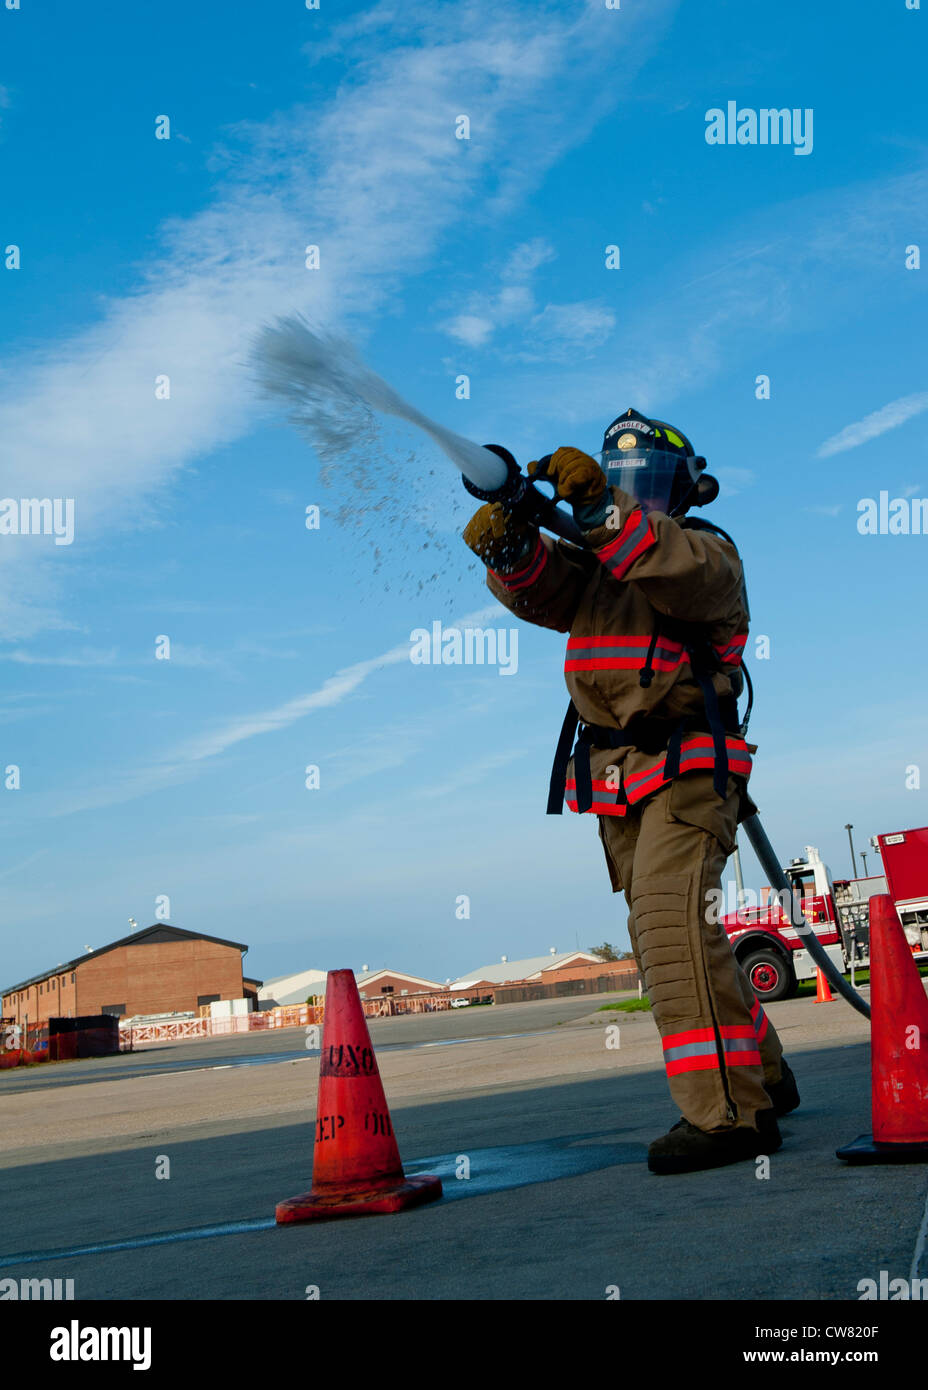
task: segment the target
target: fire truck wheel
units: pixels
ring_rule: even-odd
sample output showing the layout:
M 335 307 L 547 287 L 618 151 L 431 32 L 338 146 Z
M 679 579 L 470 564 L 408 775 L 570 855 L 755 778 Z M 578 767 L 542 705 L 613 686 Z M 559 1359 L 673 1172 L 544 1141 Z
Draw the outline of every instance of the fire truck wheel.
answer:
M 792 969 L 789 964 L 778 951 L 772 949 L 758 951 L 747 956 L 741 963 L 756 996 L 763 1002 L 770 1002 L 785 997 L 795 990 L 795 982 Z

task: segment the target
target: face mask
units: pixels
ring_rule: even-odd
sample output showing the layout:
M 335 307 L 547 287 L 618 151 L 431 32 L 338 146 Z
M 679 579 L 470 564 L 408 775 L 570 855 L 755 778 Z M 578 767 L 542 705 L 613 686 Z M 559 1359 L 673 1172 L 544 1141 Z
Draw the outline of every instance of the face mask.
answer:
M 657 450 L 632 448 L 624 450 L 608 449 L 601 454 L 601 465 L 610 486 L 616 486 L 629 495 L 647 512 L 659 511 L 669 515 L 685 503 L 697 483 L 686 455 Z

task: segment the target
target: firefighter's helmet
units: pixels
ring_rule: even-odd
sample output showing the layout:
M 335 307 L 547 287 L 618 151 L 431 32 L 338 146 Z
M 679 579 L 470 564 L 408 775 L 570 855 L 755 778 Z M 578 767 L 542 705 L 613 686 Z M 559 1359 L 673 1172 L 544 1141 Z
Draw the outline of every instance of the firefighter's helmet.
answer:
M 680 431 L 663 421 L 647 418 L 630 408 L 607 428 L 604 438 L 601 459 L 609 484 L 617 486 L 636 499 L 646 511 L 662 511 L 669 515 L 682 515 L 692 506 L 705 506 L 719 494 L 718 480 L 705 473 L 706 459 L 696 454 L 688 438 Z

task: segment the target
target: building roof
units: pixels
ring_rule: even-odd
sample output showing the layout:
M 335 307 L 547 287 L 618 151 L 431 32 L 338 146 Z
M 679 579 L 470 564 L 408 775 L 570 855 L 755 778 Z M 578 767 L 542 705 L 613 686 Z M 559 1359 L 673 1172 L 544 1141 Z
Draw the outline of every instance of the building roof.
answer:
M 424 986 L 428 989 L 445 989 L 446 987 L 443 983 L 430 980 L 387 967 L 379 969 L 356 974 L 356 980 L 359 986 L 366 984 L 382 976 L 388 976 L 399 979 L 409 981 L 410 983 Z
M 290 972 L 277 977 L 271 977 L 263 982 L 264 987 L 268 987 L 281 984 L 286 981 L 298 980 L 304 977 L 313 977 L 326 976 L 327 972 L 320 969 L 308 969 L 300 971 Z
M 258 991 L 258 998 L 261 1003 L 272 1003 L 282 1006 L 304 1003 L 309 996 L 324 993 L 327 977 L 327 971 L 315 969 L 309 969 L 266 980 Z
M 139 930 L 93 951 L 83 953 L 78 957 L 37 974 L 25 980 L 0 990 L 0 994 L 5 996 L 44 981 L 56 975 L 74 970 L 83 963 L 120 947 L 131 944 L 157 944 L 165 941 L 199 939 L 231 947 L 247 952 L 247 945 L 199 932 L 194 932 L 171 926 L 165 923 L 156 923 L 147 928 Z
M 265 1003 L 273 1001 L 282 1006 L 294 1003 L 303 1003 L 309 994 L 324 994 L 328 971 L 309 969 L 265 980 L 259 992 L 259 999 Z M 390 976 L 404 981 L 423 990 L 445 990 L 445 984 L 386 967 L 377 970 L 353 971 L 359 989 L 381 977 Z
M 568 952 L 549 954 L 525 959 L 492 963 L 467 972 L 456 979 L 452 985 L 452 990 L 455 985 L 485 980 L 491 983 L 501 984 L 510 981 L 530 979 L 548 969 L 560 967 L 570 961 L 580 959 L 591 962 L 599 962 L 600 958 L 589 952 L 576 950 Z

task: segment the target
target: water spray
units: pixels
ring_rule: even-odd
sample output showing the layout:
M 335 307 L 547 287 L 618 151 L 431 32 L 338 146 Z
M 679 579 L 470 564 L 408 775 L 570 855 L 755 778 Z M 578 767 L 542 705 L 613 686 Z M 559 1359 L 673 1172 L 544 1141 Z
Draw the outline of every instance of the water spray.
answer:
M 581 532 L 571 518 L 521 470 L 512 454 L 500 445 L 480 446 L 437 423 L 411 405 L 361 360 L 351 343 L 343 336 L 313 326 L 300 314 L 283 317 L 261 330 L 253 347 L 252 362 L 259 388 L 267 395 L 287 402 L 291 422 L 309 439 L 323 459 L 342 453 L 363 437 L 373 438 L 371 415 L 375 413 L 403 419 L 428 435 L 462 474 L 465 488 L 481 500 L 502 503 L 508 510 L 575 543 L 582 544 Z

